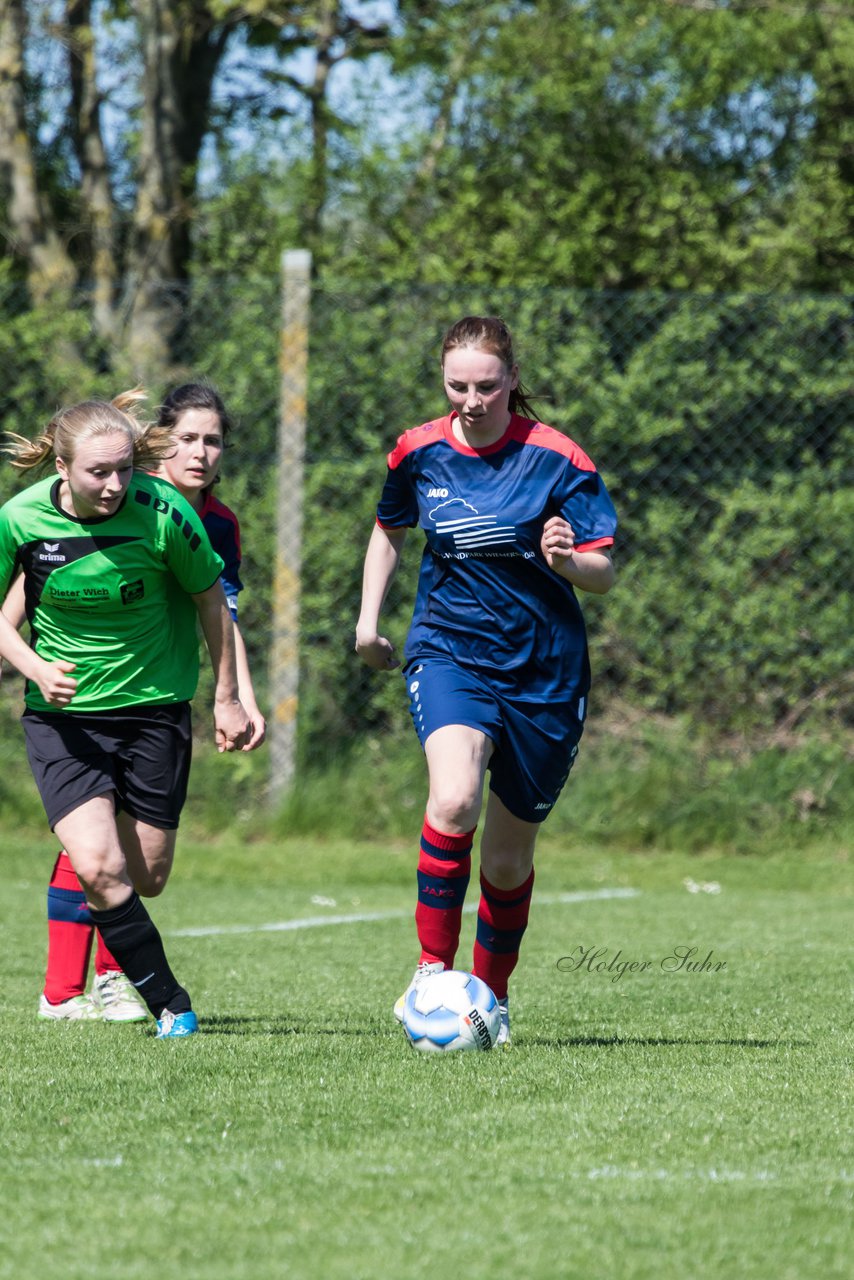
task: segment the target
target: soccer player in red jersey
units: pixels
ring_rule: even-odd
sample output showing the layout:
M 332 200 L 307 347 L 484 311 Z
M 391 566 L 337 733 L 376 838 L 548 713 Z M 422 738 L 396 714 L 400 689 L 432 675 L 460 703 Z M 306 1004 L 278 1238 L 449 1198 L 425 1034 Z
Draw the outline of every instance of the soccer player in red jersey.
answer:
M 451 413 L 403 433 L 388 458 L 388 471 L 365 561 L 361 611 L 356 630 L 356 652 L 373 669 L 386 672 L 400 666 L 393 644 L 380 632 L 380 615 L 409 527 L 421 527 L 426 540 L 403 668 L 413 722 L 426 756 L 429 788 L 419 853 L 416 924 L 421 956 L 410 986 L 394 1007 L 402 1019 L 404 997 L 427 974 L 453 966 L 487 771 L 490 779 L 480 851 L 480 893 L 472 971 L 493 989 L 503 1012 L 498 1044 L 510 1044 L 508 986 L 527 924 L 534 877 L 534 849 L 539 828 L 557 800 L 576 755 L 586 713 L 590 674 L 585 627 L 575 589 L 605 594 L 615 580 L 610 551 L 617 525 L 613 505 L 591 459 L 570 438 L 539 422 L 519 381 L 510 332 L 496 317 L 464 317 L 446 333 L 442 350 L 443 382 Z

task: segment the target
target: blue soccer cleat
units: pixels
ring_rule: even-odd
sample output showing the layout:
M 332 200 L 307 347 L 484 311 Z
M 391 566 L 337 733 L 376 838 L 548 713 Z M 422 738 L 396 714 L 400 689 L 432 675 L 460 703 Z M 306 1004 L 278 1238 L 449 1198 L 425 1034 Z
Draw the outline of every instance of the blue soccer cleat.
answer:
M 191 1010 L 177 1014 L 166 1009 L 157 1021 L 158 1032 L 155 1038 L 178 1038 L 188 1036 L 198 1031 L 198 1021 L 195 1013 Z

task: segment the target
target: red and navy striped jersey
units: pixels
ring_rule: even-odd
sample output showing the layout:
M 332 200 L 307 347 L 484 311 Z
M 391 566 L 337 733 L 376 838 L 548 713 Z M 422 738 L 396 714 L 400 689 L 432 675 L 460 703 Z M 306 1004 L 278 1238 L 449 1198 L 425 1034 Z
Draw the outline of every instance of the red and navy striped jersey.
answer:
M 578 551 L 609 547 L 614 541 L 617 513 L 592 461 L 572 440 L 553 428 L 513 415 L 504 436 L 484 449 L 471 449 L 453 436 L 453 414 L 404 432 L 388 457 L 388 473 L 377 511 L 378 524 L 387 530 L 421 525 L 426 537 L 412 622 L 406 642 L 406 661 L 431 655 L 447 657 L 536 702 L 568 700 L 588 691 L 590 680 L 585 623 L 572 585 L 549 568 L 539 546 L 543 527 L 549 517 L 560 514 L 572 525 Z
M 241 545 L 239 524 L 235 514 L 209 491 L 205 496 L 204 501 L 198 512 L 214 551 L 221 557 L 224 563 L 221 579 L 230 611 L 235 622 L 238 618 L 238 594 L 244 588 L 239 575 L 241 561 Z

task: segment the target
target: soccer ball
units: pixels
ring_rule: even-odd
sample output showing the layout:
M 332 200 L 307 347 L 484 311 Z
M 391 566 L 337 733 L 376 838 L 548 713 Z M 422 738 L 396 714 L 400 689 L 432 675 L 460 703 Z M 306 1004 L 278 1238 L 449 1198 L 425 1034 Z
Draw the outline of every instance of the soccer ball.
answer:
M 406 995 L 402 1022 L 405 1032 L 414 1049 L 431 1052 L 445 1052 L 470 1049 L 489 1050 L 495 1043 L 500 1027 L 500 1012 L 498 1000 L 488 985 L 471 973 L 455 970 L 445 970 L 428 975 Z

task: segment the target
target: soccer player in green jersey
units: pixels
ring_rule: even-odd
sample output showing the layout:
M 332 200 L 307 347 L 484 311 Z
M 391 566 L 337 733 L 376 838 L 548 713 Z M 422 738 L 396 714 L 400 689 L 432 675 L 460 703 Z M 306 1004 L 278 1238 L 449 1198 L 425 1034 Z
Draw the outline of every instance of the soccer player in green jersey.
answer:
M 215 736 L 219 751 L 241 749 L 252 735 L 251 725 L 238 696 L 233 624 L 220 580 L 222 565 L 191 506 L 166 482 L 133 469 L 154 467 L 171 449 L 170 433 L 142 427 L 133 413 L 142 393 L 131 391 L 111 402 L 90 401 L 59 412 L 34 442 L 12 436 L 13 465 L 26 470 L 55 460 L 56 474 L 29 487 L 0 508 L 0 597 L 19 569 L 23 575 L 31 637 L 29 646 L 0 613 L 0 654 L 26 676 L 24 727 L 30 764 L 52 829 L 61 841 L 84 888 L 91 915 L 106 944 L 157 1020 L 159 1038 L 186 1036 L 198 1028 L 188 993 L 172 975 L 159 934 L 138 895 L 155 896 L 163 890 L 171 868 L 180 813 L 186 795 L 191 743 L 189 702 L 198 680 L 197 617 L 214 667 Z

